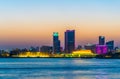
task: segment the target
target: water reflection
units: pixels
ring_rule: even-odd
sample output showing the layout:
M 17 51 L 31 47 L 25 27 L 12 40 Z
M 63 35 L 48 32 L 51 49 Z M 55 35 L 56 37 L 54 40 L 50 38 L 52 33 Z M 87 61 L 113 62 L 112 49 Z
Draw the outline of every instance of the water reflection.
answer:
M 38 58 L 32 59 L 26 58 L 28 59 L 0 59 L 0 79 L 116 79 L 114 78 L 119 79 L 120 77 L 120 67 L 119 69 L 120 60 L 118 59 L 114 60 L 106 59 L 65 59 L 59 58 L 61 59 L 42 59 Z

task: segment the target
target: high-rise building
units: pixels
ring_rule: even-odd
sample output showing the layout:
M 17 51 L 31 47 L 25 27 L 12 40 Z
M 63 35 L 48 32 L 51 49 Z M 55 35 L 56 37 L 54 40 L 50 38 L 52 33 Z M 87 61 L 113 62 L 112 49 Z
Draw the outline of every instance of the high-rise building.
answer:
M 65 33 L 65 52 L 68 53 L 72 53 L 75 49 L 75 30 L 67 30 Z
M 54 32 L 53 35 L 53 53 L 60 53 L 60 43 L 59 36 L 58 32 Z
M 114 49 L 114 41 L 113 40 L 111 41 L 106 42 L 107 47 L 108 45 L 108 50 L 111 51 Z
M 99 45 L 105 45 L 105 37 L 103 36 L 99 36 Z

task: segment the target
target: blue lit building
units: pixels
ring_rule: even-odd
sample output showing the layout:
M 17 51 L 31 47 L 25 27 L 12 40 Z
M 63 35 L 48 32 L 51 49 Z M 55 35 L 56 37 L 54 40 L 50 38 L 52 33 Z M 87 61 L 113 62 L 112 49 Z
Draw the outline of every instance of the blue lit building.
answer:
M 59 36 L 58 32 L 54 32 L 53 35 L 53 53 L 60 53 L 60 43 Z
M 105 45 L 105 37 L 103 36 L 99 36 L 99 45 Z
M 75 30 L 67 30 L 65 33 L 65 52 L 68 53 L 72 53 L 75 49 Z
M 110 51 L 114 50 L 114 41 L 110 41 L 106 42 L 107 47 L 108 45 L 108 50 Z

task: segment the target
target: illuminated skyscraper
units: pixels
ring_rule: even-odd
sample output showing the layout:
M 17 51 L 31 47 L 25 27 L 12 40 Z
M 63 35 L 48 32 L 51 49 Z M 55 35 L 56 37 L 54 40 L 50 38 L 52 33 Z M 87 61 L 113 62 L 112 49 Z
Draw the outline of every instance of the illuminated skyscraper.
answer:
M 60 53 L 60 43 L 59 36 L 58 32 L 54 32 L 53 35 L 53 53 Z
M 68 53 L 72 53 L 73 50 L 74 52 L 75 46 L 75 30 L 67 30 L 65 33 L 65 52 Z
M 108 50 L 111 51 L 114 49 L 114 41 L 110 41 L 106 42 L 107 47 L 108 45 Z
M 105 45 L 105 37 L 103 36 L 99 36 L 99 45 Z

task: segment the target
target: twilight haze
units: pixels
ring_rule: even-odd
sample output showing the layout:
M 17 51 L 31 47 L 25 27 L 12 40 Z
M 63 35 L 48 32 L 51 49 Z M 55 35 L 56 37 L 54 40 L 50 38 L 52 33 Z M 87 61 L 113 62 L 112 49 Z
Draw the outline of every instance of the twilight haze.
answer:
M 65 30 L 70 29 L 75 29 L 76 31 L 76 46 L 79 45 L 83 45 L 87 43 L 98 43 L 98 36 L 101 35 L 105 36 L 107 41 L 108 40 L 115 40 L 116 45 L 120 46 L 120 38 L 119 40 L 120 34 L 120 0 L 0 0 L 0 48 L 8 49 L 13 48 L 19 47 L 21 48 L 33 46 L 50 45 L 52 45 L 52 36 L 53 32 L 59 32 L 62 45 L 63 47 L 64 41 L 64 34 Z

